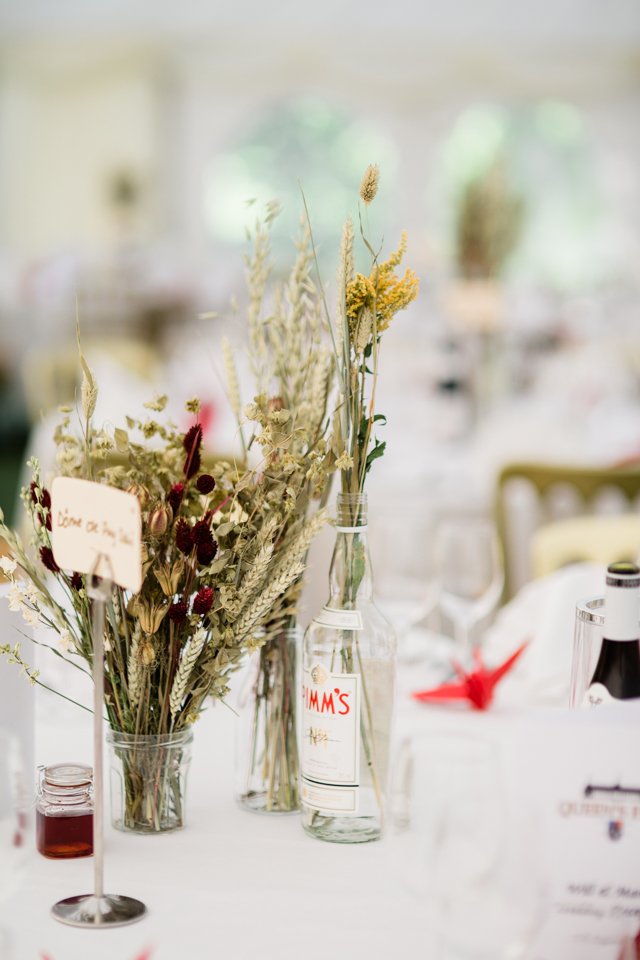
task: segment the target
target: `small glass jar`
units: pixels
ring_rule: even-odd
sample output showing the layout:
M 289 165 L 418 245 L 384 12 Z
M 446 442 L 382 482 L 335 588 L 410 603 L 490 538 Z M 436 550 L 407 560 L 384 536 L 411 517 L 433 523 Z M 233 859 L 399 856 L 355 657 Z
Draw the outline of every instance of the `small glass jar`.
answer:
M 155 735 L 134 735 L 115 730 L 108 730 L 107 741 L 111 750 L 110 780 L 112 825 L 118 830 L 141 834 L 161 834 L 184 828 L 187 779 L 190 763 L 193 732 L 191 726 L 175 732 Z
M 36 804 L 36 843 L 38 851 L 46 858 L 63 859 L 89 856 L 93 854 L 93 772 L 91 767 L 79 764 L 58 764 L 39 768 L 38 794 Z

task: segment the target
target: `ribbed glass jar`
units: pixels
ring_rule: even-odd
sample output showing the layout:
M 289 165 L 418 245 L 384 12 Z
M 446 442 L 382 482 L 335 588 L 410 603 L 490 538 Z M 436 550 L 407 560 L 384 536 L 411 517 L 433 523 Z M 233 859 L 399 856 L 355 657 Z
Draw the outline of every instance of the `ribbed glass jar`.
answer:
M 106 734 L 111 756 L 110 776 L 112 825 L 117 829 L 129 832 L 150 834 L 174 831 L 184 826 L 187 775 L 190 763 L 193 734 L 190 728 L 169 734 L 140 736 L 111 730 Z
M 367 540 L 367 499 L 365 494 L 338 494 L 336 540 L 330 571 L 330 594 L 326 605 L 307 628 L 303 644 L 301 796 L 303 827 L 311 836 L 328 841 L 350 843 L 379 839 L 382 830 L 396 675 L 396 638 L 393 630 L 373 602 L 373 580 Z

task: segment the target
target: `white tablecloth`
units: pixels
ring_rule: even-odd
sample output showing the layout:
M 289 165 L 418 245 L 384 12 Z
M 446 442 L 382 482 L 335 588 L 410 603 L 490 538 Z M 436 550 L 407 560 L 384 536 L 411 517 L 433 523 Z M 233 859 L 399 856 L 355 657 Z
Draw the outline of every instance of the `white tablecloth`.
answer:
M 149 916 L 131 927 L 102 931 L 67 928 L 50 918 L 50 907 L 59 899 L 92 891 L 93 860 L 50 861 L 31 850 L 26 870 L 10 900 L 0 905 L 0 930 L 5 927 L 11 946 L 0 947 L 0 960 L 137 960 L 148 948 L 151 960 L 208 960 L 212 957 L 242 958 L 369 960 L 412 957 L 430 960 L 435 957 L 429 903 L 406 890 L 390 837 L 376 843 L 346 846 L 320 842 L 304 834 L 297 816 L 259 816 L 240 809 L 232 798 L 236 716 L 220 703 L 206 711 L 195 727 L 185 830 L 162 837 L 136 837 L 105 827 L 105 890 L 139 898 L 149 906 Z M 512 789 L 528 789 L 517 781 L 531 772 L 529 758 L 517 736 L 519 714 L 513 704 L 550 703 L 549 693 L 567 697 L 560 682 L 568 670 L 574 600 L 588 592 L 585 585 L 600 582 L 600 573 L 587 568 L 555 574 L 548 584 L 533 585 L 504 610 L 486 642 L 487 661 L 495 665 L 527 636 L 532 638 L 530 648 L 503 684 L 494 706 L 488 713 L 420 705 L 411 700 L 409 691 L 429 686 L 434 677 L 426 662 L 405 657 L 400 667 L 395 741 L 409 732 L 455 730 L 499 741 Z M 90 715 L 44 691 L 38 691 L 35 762 L 92 761 L 92 725 Z M 555 705 L 545 723 L 566 723 L 566 710 Z M 531 954 L 532 960 L 557 960 L 546 948 Z
M 428 956 L 425 946 L 429 939 L 425 910 L 407 893 L 399 891 L 398 877 L 391 872 L 385 842 L 346 846 L 319 842 L 304 835 L 297 815 L 261 816 L 244 812 L 233 800 L 234 714 L 220 704 L 207 711 L 196 726 L 188 799 L 188 825 L 183 831 L 162 837 L 136 837 L 105 828 L 105 891 L 137 897 L 148 905 L 149 917 L 130 927 L 101 931 L 66 928 L 48 916 L 51 905 L 58 899 L 91 891 L 94 860 L 52 861 L 33 853 L 22 888 L 0 910 L 0 926 L 8 927 L 13 944 L 9 960 L 133 960 L 146 948 L 152 948 L 152 960 L 204 960 L 211 957 L 261 958 L 388 958 L 394 956 Z M 91 760 L 91 720 L 70 706 L 66 723 L 38 728 L 36 754 L 39 761 Z

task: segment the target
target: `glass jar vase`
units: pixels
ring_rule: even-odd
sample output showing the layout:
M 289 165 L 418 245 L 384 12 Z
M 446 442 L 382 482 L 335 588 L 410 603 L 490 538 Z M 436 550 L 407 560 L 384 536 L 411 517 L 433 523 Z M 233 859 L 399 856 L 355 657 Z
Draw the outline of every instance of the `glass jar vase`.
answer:
M 297 677 L 302 635 L 298 627 L 293 627 L 281 631 L 253 654 L 246 685 L 241 695 L 239 732 L 236 753 L 236 796 L 240 805 L 249 811 L 263 813 L 290 813 L 299 809 L 298 687 Z
M 308 834 L 327 841 L 351 843 L 378 839 L 381 835 L 388 768 L 390 738 L 395 690 L 396 642 L 394 631 L 374 604 L 372 572 L 367 542 L 367 500 L 364 494 L 338 494 L 336 540 L 330 571 L 330 594 L 328 602 L 306 630 L 303 648 L 302 788 L 301 795 L 303 826 Z
M 158 735 L 137 735 L 111 730 L 106 734 L 111 756 L 110 775 L 112 825 L 117 829 L 128 832 L 150 834 L 171 832 L 183 827 L 187 780 L 191 755 L 192 729 L 185 729 L 177 732 Z

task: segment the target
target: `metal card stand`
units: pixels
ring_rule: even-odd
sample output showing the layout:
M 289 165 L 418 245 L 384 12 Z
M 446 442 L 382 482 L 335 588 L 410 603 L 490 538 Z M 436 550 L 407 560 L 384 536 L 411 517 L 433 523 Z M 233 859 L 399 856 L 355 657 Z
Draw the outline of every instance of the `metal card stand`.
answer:
M 93 830 L 94 860 L 94 893 L 66 898 L 56 903 L 51 911 L 54 918 L 65 924 L 77 927 L 114 927 L 128 925 L 141 919 L 147 912 L 145 905 L 137 899 L 120 895 L 104 894 L 103 883 L 104 852 L 103 837 L 103 722 L 102 718 L 104 686 L 104 641 L 105 605 L 110 596 L 112 584 L 112 578 L 98 579 L 96 572 L 102 561 L 113 572 L 107 555 L 99 554 L 88 578 L 88 595 L 93 601 L 92 620 L 94 703 L 94 807 Z

